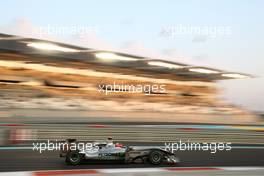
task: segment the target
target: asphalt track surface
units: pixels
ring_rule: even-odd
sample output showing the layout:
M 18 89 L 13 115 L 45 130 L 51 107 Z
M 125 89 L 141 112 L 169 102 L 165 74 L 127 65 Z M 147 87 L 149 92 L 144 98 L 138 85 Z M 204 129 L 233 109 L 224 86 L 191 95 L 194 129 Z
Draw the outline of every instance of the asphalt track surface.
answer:
M 65 164 L 64 159 L 59 157 L 58 151 L 46 151 L 40 154 L 36 151 L 33 151 L 29 149 L 7 149 L 3 150 L 0 150 L 0 172 L 15 171 L 22 171 L 45 170 L 55 170 L 78 169 L 94 169 L 117 168 L 144 168 L 153 167 L 152 165 L 140 164 L 133 164 L 107 163 L 93 163 L 85 162 L 80 165 L 76 166 L 70 166 Z M 211 154 L 210 152 L 200 151 L 178 151 L 177 154 L 181 161 L 179 165 L 174 166 L 162 165 L 165 167 L 192 167 L 215 166 L 264 166 L 264 149 L 233 149 L 230 151 L 220 151 L 215 154 Z

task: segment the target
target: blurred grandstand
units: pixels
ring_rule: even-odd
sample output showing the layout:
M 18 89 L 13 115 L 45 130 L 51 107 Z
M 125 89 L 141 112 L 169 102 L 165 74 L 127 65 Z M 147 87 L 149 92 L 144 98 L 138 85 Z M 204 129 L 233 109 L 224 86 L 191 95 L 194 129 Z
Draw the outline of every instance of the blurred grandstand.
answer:
M 86 118 L 92 117 L 95 122 L 97 117 L 106 117 L 107 121 L 111 121 L 111 118 L 118 121 L 133 122 L 141 121 L 148 122 L 169 122 L 224 123 L 256 123 L 258 119 L 254 114 L 236 106 L 228 104 L 221 100 L 218 95 L 220 91 L 216 85 L 218 80 L 245 78 L 250 77 L 250 75 L 225 71 L 201 66 L 196 66 L 156 59 L 141 57 L 120 53 L 96 50 L 54 42 L 3 34 L 0 34 L 0 70 L 1 74 L 0 81 L 0 107 L 1 111 L 0 116 L 29 116 L 33 114 L 36 116 L 51 117 L 65 117 L 69 116 L 74 117 L 82 116 Z M 144 91 L 130 94 L 126 89 L 119 92 L 113 92 L 106 95 L 99 91 L 99 86 L 113 84 L 126 84 L 130 85 L 145 84 L 151 85 L 155 84 L 160 85 L 166 85 L 166 91 L 162 93 L 157 93 L 151 92 L 147 96 Z M 79 112 L 86 112 L 84 115 Z

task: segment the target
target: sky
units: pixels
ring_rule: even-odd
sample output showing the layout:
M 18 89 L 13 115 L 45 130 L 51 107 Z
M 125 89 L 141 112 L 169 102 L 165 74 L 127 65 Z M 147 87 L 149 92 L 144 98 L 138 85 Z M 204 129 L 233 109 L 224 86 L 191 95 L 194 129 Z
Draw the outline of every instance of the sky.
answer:
M 162 59 L 196 65 L 212 67 L 230 71 L 235 71 L 252 74 L 256 78 L 222 81 L 218 82 L 221 89 L 221 97 L 230 103 L 235 104 L 254 111 L 264 111 L 264 30 L 264 1 L 260 0 L 155 0 L 135 0 L 131 1 L 117 0 L 47 0 L 43 1 L 27 0 L 10 0 L 1 2 L 0 11 L 0 33 L 5 33 L 58 41 L 74 44 L 91 48 L 119 51 L 137 55 Z

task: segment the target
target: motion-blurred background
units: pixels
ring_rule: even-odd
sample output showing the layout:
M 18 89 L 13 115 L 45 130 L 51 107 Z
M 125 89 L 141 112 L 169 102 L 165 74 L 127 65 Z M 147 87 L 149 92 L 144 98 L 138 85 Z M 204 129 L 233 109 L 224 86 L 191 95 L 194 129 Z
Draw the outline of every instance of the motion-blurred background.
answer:
M 145 141 L 152 142 L 167 141 L 175 139 L 193 139 L 199 142 L 210 140 L 215 141 L 240 142 L 251 143 L 252 139 L 256 143 L 263 143 L 262 136 L 257 133 L 263 131 L 262 126 L 216 127 L 210 131 L 210 126 L 173 126 L 169 128 L 161 125 L 192 124 L 261 125 L 263 122 L 259 114 L 248 111 L 238 106 L 226 103 L 218 94 L 222 92 L 217 86 L 217 81 L 228 79 L 239 79 L 243 78 L 250 79 L 250 75 L 205 67 L 141 57 L 108 51 L 97 50 L 48 41 L 9 35 L 1 34 L 0 47 L 1 51 L 0 60 L 1 77 L 0 81 L 1 111 L 1 128 L 2 132 L 1 145 L 10 145 L 39 140 L 62 140 L 69 137 L 86 140 L 104 139 L 107 134 L 120 141 Z M 114 92 L 105 93 L 106 85 L 115 85 L 163 85 L 165 91 L 146 90 L 130 92 L 129 88 L 120 87 Z M 192 131 L 182 134 L 184 129 L 193 129 L 205 130 L 207 134 Z M 228 133 L 247 130 L 247 135 L 233 134 Z M 119 125 L 109 129 L 105 124 Z M 158 126 L 139 126 L 143 124 L 155 124 Z M 82 124 L 94 124 L 89 127 Z M 98 129 L 90 129 L 90 127 L 98 127 Z M 213 136 L 219 131 L 218 137 Z M 132 123 L 137 125 L 127 126 Z

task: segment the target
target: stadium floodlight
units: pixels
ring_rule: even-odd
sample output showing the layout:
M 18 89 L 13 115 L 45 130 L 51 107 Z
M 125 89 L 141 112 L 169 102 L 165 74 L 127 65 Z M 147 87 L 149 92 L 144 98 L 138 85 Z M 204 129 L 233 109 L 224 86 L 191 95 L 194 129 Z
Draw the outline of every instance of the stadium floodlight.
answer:
M 27 46 L 39 49 L 46 50 L 60 51 L 63 52 L 79 52 L 79 50 L 71 48 L 64 47 L 57 45 L 49 43 L 44 43 L 35 42 L 31 43 L 28 43 Z
M 149 61 L 148 64 L 149 65 L 162 67 L 166 67 L 172 69 L 176 69 L 184 67 L 181 65 L 174 64 L 158 61 Z
M 239 79 L 242 78 L 240 79 L 244 78 L 248 78 L 249 76 L 236 73 L 223 73 L 225 74 L 221 74 L 221 76 L 226 77 L 233 78 L 237 78 Z
M 113 53 L 107 52 L 100 52 L 95 54 L 96 58 L 107 60 L 114 60 L 129 61 L 135 61 L 139 60 L 139 59 L 131 57 L 123 56 L 118 55 Z
M 194 72 L 196 72 L 206 74 L 213 74 L 220 73 L 218 71 L 210 69 L 200 68 L 189 68 L 189 71 Z

